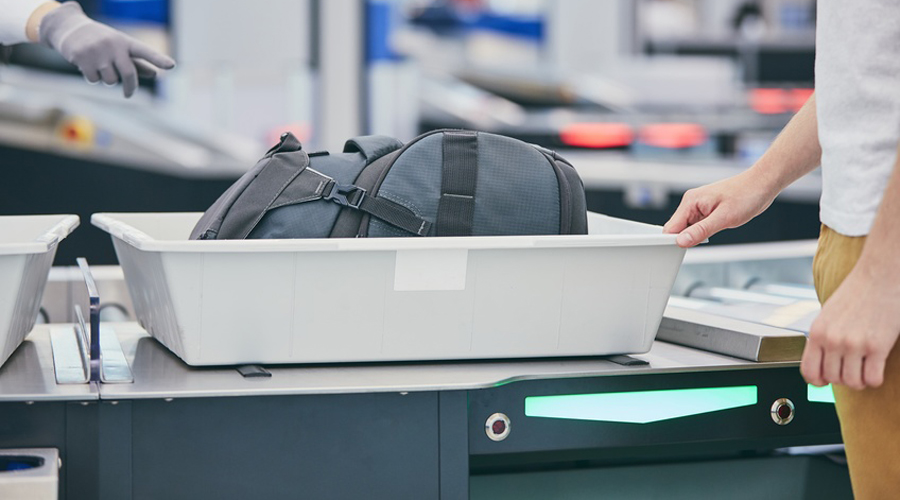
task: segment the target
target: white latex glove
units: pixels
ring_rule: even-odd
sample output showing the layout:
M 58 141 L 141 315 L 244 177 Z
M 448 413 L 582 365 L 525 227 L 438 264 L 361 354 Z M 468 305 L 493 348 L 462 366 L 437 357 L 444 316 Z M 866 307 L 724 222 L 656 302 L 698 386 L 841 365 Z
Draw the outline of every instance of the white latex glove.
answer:
M 171 69 L 175 66 L 175 61 L 133 38 L 104 24 L 92 20 L 86 16 L 78 3 L 70 1 L 63 4 L 47 13 L 40 22 L 39 33 L 41 43 L 55 49 L 68 61 L 76 66 L 90 83 L 101 81 L 110 86 L 122 82 L 125 97 L 132 96 L 138 85 L 138 76 L 151 78 L 157 76 L 156 68 Z

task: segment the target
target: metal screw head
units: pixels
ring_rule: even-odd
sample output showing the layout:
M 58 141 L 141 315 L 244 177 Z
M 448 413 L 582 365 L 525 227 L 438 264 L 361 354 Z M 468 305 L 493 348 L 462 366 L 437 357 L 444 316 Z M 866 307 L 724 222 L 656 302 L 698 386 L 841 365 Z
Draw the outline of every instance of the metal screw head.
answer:
M 511 425 L 509 417 L 502 413 L 494 413 L 485 421 L 485 433 L 492 441 L 501 441 L 507 438 L 511 430 Z
M 795 413 L 795 407 L 791 400 L 786 398 L 778 398 L 772 405 L 770 411 L 770 416 L 775 423 L 779 425 L 787 425 L 793 420 Z

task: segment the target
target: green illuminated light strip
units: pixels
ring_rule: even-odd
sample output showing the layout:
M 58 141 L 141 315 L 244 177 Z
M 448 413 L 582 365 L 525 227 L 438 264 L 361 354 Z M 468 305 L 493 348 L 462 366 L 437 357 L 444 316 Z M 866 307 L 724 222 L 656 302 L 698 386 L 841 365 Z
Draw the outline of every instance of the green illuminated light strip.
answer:
M 737 386 L 733 387 L 704 388 L 629 392 L 525 397 L 525 416 L 535 417 L 643 424 L 741 407 L 756 405 L 758 398 L 758 386 Z
M 830 384 L 823 387 L 818 387 L 808 384 L 807 397 L 809 402 L 826 403 L 834 404 L 835 402 L 832 386 Z

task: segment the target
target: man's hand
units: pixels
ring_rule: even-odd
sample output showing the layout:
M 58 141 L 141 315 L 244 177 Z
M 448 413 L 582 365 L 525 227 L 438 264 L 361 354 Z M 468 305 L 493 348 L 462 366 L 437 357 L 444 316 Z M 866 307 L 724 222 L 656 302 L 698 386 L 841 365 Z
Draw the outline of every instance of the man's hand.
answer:
M 732 177 L 706 186 L 686 191 L 678 208 L 664 227 L 665 233 L 678 233 L 677 244 L 682 247 L 693 247 L 721 230 L 741 226 L 762 212 L 771 205 L 778 192 L 776 188 L 772 187 L 761 177 L 749 170 Z
M 883 270 L 874 269 L 861 261 L 852 271 L 823 306 L 821 313 L 811 326 L 809 337 L 802 359 L 801 371 L 805 379 L 813 385 L 822 386 L 831 383 L 845 385 L 854 389 L 880 386 L 883 381 L 886 360 L 900 333 L 900 284 L 886 277 Z
M 664 227 L 666 233 L 679 233 L 677 244 L 682 247 L 692 247 L 723 229 L 737 227 L 749 221 L 770 206 L 779 192 L 795 180 L 811 171 L 818 165 L 821 154 L 817 134 L 815 95 L 814 94 L 791 120 L 764 155 L 749 169 L 733 177 L 686 192 L 678 208 Z
M 67 2 L 44 14 L 39 27 L 40 41 L 56 50 L 68 61 L 78 67 L 88 81 L 94 83 L 102 81 L 110 86 L 122 82 L 125 97 L 131 97 L 138 85 L 138 76 L 149 77 L 156 77 L 156 68 L 171 69 L 175 64 L 174 60 L 142 43 L 110 27 L 92 20 L 85 15 L 78 3 Z

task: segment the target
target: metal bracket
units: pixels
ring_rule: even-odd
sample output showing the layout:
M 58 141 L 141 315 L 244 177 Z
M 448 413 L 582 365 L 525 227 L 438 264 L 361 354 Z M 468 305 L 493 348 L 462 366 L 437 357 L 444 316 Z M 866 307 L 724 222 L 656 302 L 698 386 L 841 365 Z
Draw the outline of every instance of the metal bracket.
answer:
M 88 347 L 88 342 L 81 327 L 77 323 L 74 327 L 62 326 L 50 328 L 50 336 L 55 377 L 58 384 L 87 384 L 90 380 L 90 357 Z
M 84 258 L 77 258 L 77 263 L 82 273 L 88 297 L 88 312 L 87 321 L 80 305 L 74 305 L 75 323 L 71 329 L 64 327 L 52 327 L 50 333 L 56 379 L 58 384 L 82 384 L 90 382 L 113 383 L 132 383 L 135 379 L 113 329 L 100 325 L 100 299 L 96 284 L 87 262 Z

